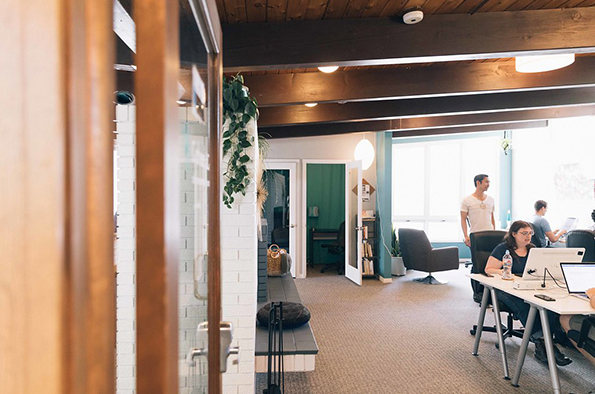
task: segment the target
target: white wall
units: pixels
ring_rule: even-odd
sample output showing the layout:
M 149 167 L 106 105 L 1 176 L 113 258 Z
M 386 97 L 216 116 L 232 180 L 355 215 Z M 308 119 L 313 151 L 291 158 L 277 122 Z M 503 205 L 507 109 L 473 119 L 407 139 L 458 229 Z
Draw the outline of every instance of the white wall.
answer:
M 376 138 L 375 133 L 350 133 L 331 136 L 303 137 L 297 138 L 269 139 L 270 149 L 267 159 L 272 161 L 277 160 L 297 160 L 298 164 L 297 177 L 297 228 L 301 231 L 297 231 L 297 245 L 303 246 L 298 249 L 297 256 L 292 256 L 297 267 L 297 277 L 305 277 L 305 257 L 306 227 L 306 218 L 303 206 L 305 202 L 304 188 L 305 182 L 303 171 L 303 164 L 311 160 L 325 160 L 339 162 L 346 162 L 353 161 L 353 153 L 356 146 L 361 140 L 364 135 L 376 149 Z M 376 189 L 377 185 L 376 170 L 376 158 L 369 169 L 363 171 L 363 178 Z M 371 195 L 370 201 L 363 203 L 363 210 L 375 210 L 376 192 Z
M 364 133 L 351 133 L 331 136 L 273 139 L 269 140 L 271 148 L 267 158 L 270 159 L 291 159 L 338 160 L 353 161 L 353 153 L 356 145 L 361 140 Z M 375 160 L 371 167 L 363 172 L 363 177 L 376 188 L 376 160 Z M 375 133 L 365 133 L 366 138 L 371 142 L 374 147 L 376 142 Z

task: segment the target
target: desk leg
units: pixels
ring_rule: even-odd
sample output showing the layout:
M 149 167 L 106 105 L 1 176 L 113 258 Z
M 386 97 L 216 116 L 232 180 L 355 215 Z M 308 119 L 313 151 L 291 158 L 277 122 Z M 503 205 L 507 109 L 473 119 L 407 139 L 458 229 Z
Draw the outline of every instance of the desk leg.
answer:
M 501 354 L 504 372 L 504 378 L 508 380 L 510 379 L 509 374 L 506 355 L 506 348 L 504 342 L 500 313 L 499 306 L 495 289 L 491 288 L 492 302 L 497 333 L 498 337 L 499 345 L 499 349 Z
M 531 305 L 526 324 L 525 329 L 520 347 L 514 374 L 513 379 L 511 383 L 513 387 L 518 387 L 518 383 L 526 354 L 532 329 L 537 312 L 535 306 Z
M 555 360 L 554 351 L 553 346 L 554 346 L 547 316 L 547 310 L 540 307 L 539 311 L 542 324 L 542 327 L 545 343 L 549 369 L 553 388 L 555 394 L 560 394 L 560 386 L 557 366 Z
M 484 286 L 484 290 L 482 298 L 481 307 L 477 325 L 477 328 L 475 336 L 475 342 L 473 351 L 472 355 L 476 356 L 478 355 L 478 351 L 480 340 L 482 334 L 485 317 L 486 312 L 488 303 L 489 292 L 489 288 L 486 286 Z

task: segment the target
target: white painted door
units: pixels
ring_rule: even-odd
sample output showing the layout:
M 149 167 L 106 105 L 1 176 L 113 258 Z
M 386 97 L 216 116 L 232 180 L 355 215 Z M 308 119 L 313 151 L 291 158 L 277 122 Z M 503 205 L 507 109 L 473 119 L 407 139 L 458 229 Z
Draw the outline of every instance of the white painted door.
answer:
M 362 282 L 362 219 L 361 215 L 362 209 L 361 188 L 362 182 L 362 170 L 361 161 L 355 161 L 346 164 L 345 171 L 346 180 L 345 201 L 346 216 L 345 227 L 345 274 L 348 279 L 361 286 Z
M 286 249 L 292 259 L 291 273 L 294 278 L 296 275 L 296 267 L 298 259 L 297 252 L 297 242 L 296 238 L 297 230 L 296 222 L 297 218 L 297 163 L 293 162 L 267 161 L 265 164 L 266 170 L 263 177 L 268 193 L 267 200 L 264 205 L 263 217 L 267 222 L 267 232 L 263 232 L 263 236 L 268 239 L 267 247 L 274 243 L 280 247 Z

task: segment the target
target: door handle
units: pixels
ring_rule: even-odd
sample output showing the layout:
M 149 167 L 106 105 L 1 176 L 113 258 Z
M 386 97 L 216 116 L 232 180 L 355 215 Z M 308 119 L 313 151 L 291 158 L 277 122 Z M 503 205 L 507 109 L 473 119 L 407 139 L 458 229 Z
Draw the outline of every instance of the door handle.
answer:
M 230 355 L 238 355 L 238 356 L 233 362 L 234 365 L 239 363 L 239 351 L 239 347 L 230 347 L 233 337 L 233 326 L 231 322 L 221 322 L 220 324 L 220 370 L 223 374 L 227 369 L 227 360 Z M 189 365 L 194 366 L 195 362 L 194 360 L 196 356 L 208 357 L 208 345 L 203 348 L 191 348 L 187 354 L 186 361 Z M 203 322 L 198 325 L 197 332 L 197 341 L 208 344 L 208 322 Z
M 294 224 L 290 224 L 289 226 L 290 228 L 294 228 L 297 226 Z

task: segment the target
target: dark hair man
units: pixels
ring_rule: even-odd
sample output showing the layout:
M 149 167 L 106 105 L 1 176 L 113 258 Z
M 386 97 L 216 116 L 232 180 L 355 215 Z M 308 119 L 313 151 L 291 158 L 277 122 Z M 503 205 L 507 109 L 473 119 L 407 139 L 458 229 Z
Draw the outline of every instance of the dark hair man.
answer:
M 535 213 L 529 220 L 533 225 L 535 233 L 535 238 L 541 243 L 536 247 L 546 247 L 548 239 L 552 244 L 558 241 L 560 237 L 566 233 L 566 231 L 557 229 L 552 232 L 549 222 L 544 217 L 548 209 L 548 205 L 546 201 L 542 200 L 537 200 L 534 205 Z
M 476 188 L 474 193 L 464 198 L 461 204 L 461 227 L 463 232 L 465 245 L 470 246 L 469 233 L 495 229 L 495 221 L 494 217 L 495 205 L 494 199 L 486 194 L 490 184 L 489 176 L 485 174 L 479 174 L 474 177 L 474 184 Z

